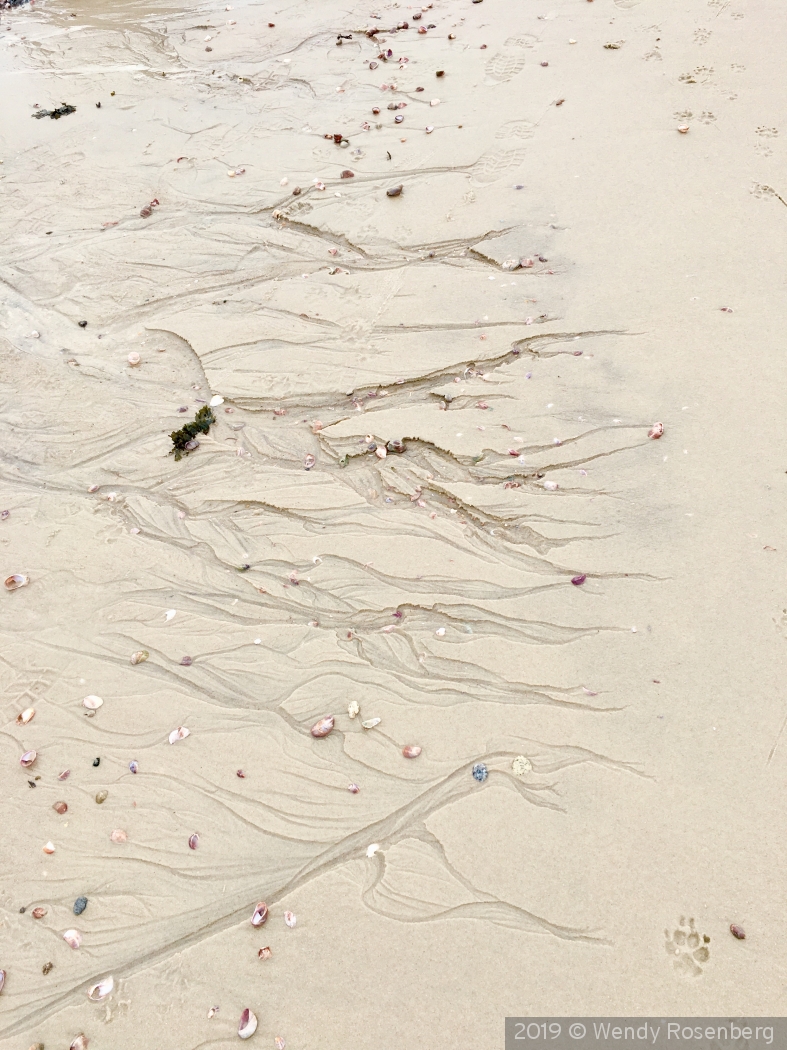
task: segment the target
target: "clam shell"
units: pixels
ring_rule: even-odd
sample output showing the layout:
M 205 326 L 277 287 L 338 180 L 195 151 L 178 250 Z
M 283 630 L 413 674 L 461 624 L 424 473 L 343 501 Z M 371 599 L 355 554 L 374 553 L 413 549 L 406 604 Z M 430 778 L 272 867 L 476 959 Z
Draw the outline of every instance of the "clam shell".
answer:
M 29 584 L 29 577 L 21 574 L 13 574 L 5 579 L 4 584 L 6 589 L 10 591 L 14 591 Z
M 362 727 L 367 730 L 375 727 L 381 723 L 381 718 L 375 717 L 361 722 Z
M 81 1033 L 75 1037 L 70 1046 L 69 1050 L 87 1050 L 89 1043 L 88 1038 L 82 1033 Z
M 43 907 L 37 907 L 32 910 L 32 917 L 37 920 L 43 918 L 47 913 L 47 909 Z
M 68 929 L 63 934 L 63 938 L 72 949 L 78 949 L 82 943 L 82 935 L 77 929 Z
M 54 844 L 49 840 L 42 848 L 45 853 L 49 855 L 54 854 L 55 850 Z
M 136 367 L 140 365 L 141 361 L 141 357 L 139 353 L 135 352 L 129 353 L 127 358 L 128 362 L 131 367 Z
M 334 716 L 330 715 L 324 717 L 314 724 L 310 731 L 312 736 L 316 738 L 323 738 L 330 734 L 334 728 Z
M 88 997 L 93 1001 L 99 1001 L 110 995 L 114 988 L 114 979 L 111 975 L 104 979 L 93 986 L 88 992 Z
M 52 808 L 60 815 L 64 815 L 68 810 L 68 806 L 66 802 L 61 800 L 54 803 Z
M 59 774 L 58 777 L 59 780 L 64 781 L 70 776 L 70 769 L 66 769 Z
M 2 991 L 5 981 L 6 975 L 6 971 L 0 968 L 0 992 Z
M 31 750 L 24 753 L 20 758 L 20 764 L 25 768 L 31 767 L 35 762 L 37 758 L 37 753 L 35 750 Z
M 250 1009 L 246 1008 L 241 1015 L 238 1028 L 238 1034 L 241 1039 L 248 1039 L 255 1033 L 258 1023 L 256 1015 Z
M 16 721 L 18 725 L 21 725 L 29 723 L 35 715 L 35 708 L 29 708 L 17 715 Z
M 258 950 L 258 958 L 263 959 L 267 959 L 272 956 L 272 952 L 269 946 L 265 946 Z
M 196 850 L 199 844 L 199 836 L 196 832 L 189 837 L 188 844 L 190 849 Z
M 251 920 L 251 924 L 256 927 L 263 925 L 267 920 L 269 912 L 267 904 L 264 902 L 259 902 L 255 907 Z
M 360 710 L 360 704 L 355 700 L 351 700 L 348 706 L 348 714 L 351 719 L 353 719 L 359 714 Z
M 296 916 L 293 912 L 289 911 L 285 911 L 284 915 L 284 919 L 285 923 L 289 928 L 293 928 L 296 926 L 297 920 Z
M 129 764 L 129 769 L 132 774 L 138 773 L 138 763 L 133 759 Z
M 132 665 L 136 665 L 146 661 L 149 659 L 149 652 L 145 650 L 141 650 L 136 652 L 131 656 L 130 661 Z
M 408 745 L 403 748 L 402 752 L 403 756 L 410 759 L 416 758 L 422 753 L 422 748 L 417 745 Z
M 116 829 L 111 833 L 110 838 L 113 843 L 118 843 L 118 844 L 127 842 L 128 836 L 124 830 L 120 829 Z
M 285 1050 L 286 1044 L 286 1040 L 281 1036 L 277 1035 L 274 1040 L 274 1045 L 277 1050 Z
M 96 711 L 103 705 L 104 701 L 100 697 L 93 695 L 88 695 L 83 699 L 82 704 L 86 709 Z
M 512 770 L 516 776 L 522 776 L 531 771 L 533 767 L 531 761 L 526 756 L 520 755 L 513 759 L 512 764 Z
M 664 426 L 662 422 L 655 422 L 648 432 L 648 437 L 652 439 L 658 439 L 662 437 L 664 433 Z
M 173 744 L 178 741 L 183 739 L 190 735 L 190 730 L 184 726 L 179 726 L 169 734 L 169 743 Z

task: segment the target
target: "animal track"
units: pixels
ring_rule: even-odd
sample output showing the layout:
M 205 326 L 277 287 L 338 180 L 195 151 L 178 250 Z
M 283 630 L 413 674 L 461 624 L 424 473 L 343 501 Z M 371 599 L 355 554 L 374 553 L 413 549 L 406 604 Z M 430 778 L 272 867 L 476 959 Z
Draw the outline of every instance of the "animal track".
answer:
M 674 119 L 685 123 L 689 121 L 693 118 L 693 112 L 689 110 L 682 110 L 684 111 L 674 112 Z
M 684 975 L 696 977 L 702 974 L 702 964 L 708 962 L 710 955 L 709 949 L 710 937 L 706 935 L 700 935 L 696 929 L 695 920 L 690 917 L 687 924 L 685 917 L 681 917 L 677 928 L 670 934 L 670 930 L 665 930 L 665 948 L 668 954 L 673 957 L 673 964 L 676 970 Z
M 477 183 L 492 183 L 523 162 L 527 151 L 523 149 L 505 150 L 487 152 L 473 165 L 473 177 Z
M 681 74 L 678 79 L 682 82 L 687 83 L 708 83 L 712 78 L 714 71 L 713 67 L 698 66 L 692 72 Z
M 771 127 L 759 126 L 756 130 L 756 134 L 761 137 L 769 138 L 773 138 L 777 137 L 779 133 L 777 128 Z
M 649 60 L 653 59 L 662 60 L 662 55 L 658 49 L 654 49 L 644 54 L 644 60 Z
M 716 119 L 715 115 L 709 111 L 703 111 L 699 118 L 700 122 L 706 125 L 710 125 L 715 123 Z
M 622 9 L 630 9 L 635 7 L 639 5 L 643 0 L 614 0 L 615 6 Z
M 698 28 L 694 33 L 694 41 L 700 45 L 704 45 L 710 38 L 712 34 L 710 30 L 703 28 Z
M 485 66 L 487 81 L 502 83 L 510 80 L 524 69 L 525 59 L 523 54 L 500 52 L 489 59 Z

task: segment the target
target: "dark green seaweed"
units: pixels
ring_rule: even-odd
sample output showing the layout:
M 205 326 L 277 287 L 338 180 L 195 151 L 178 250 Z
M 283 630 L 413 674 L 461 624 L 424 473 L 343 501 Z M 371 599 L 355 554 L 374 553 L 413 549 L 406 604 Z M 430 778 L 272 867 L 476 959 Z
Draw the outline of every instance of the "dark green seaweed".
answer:
M 174 445 L 169 454 L 175 454 L 175 460 L 179 461 L 183 455 L 188 455 L 192 449 L 186 447 L 187 443 L 195 439 L 197 435 L 202 433 L 207 434 L 211 425 L 215 424 L 216 420 L 212 410 L 209 406 L 205 405 L 198 410 L 193 421 L 183 426 L 180 430 L 174 431 L 169 435 Z

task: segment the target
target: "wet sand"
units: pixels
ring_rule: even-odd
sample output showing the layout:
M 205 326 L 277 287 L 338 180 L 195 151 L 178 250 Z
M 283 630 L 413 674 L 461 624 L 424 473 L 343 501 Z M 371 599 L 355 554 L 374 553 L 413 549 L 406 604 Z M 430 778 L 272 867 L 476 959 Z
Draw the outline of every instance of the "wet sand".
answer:
M 254 1044 L 302 1049 L 501 1046 L 506 1014 L 781 1014 L 787 934 L 782 898 L 786 611 L 783 418 L 787 186 L 783 97 L 778 87 L 787 29 L 776 2 L 627 0 L 436 0 L 431 8 L 326 3 L 162 5 L 52 0 L 0 16 L 1 368 L 1 575 L 27 574 L 30 585 L 1 595 L 3 687 L 0 1048 L 65 1046 L 82 1031 L 93 1049 L 230 1047 L 245 1006 L 260 1018 Z M 216 425 L 177 463 L 168 435 L 216 395 Z M 58 120 L 30 116 L 64 101 L 77 111 Z M 111 974 L 115 991 L 93 1004 L 87 990 Z M 309 727 L 333 713 L 333 734 L 315 740 Z M 263 899 L 271 915 L 260 930 L 248 920 Z M 105 700 L 91 718 L 81 704 L 86 694 Z M 75 951 L 61 937 L 74 926 L 84 938 Z

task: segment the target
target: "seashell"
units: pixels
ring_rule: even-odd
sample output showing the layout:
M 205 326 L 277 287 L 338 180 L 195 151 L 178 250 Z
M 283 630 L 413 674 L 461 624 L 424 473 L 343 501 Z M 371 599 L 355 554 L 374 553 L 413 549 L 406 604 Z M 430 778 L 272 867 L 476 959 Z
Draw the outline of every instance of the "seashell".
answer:
M 32 917 L 35 919 L 40 919 L 44 917 L 47 913 L 47 909 L 43 907 L 37 907 L 32 910 Z
M 256 927 L 262 926 L 267 920 L 269 914 L 268 905 L 264 902 L 259 902 L 255 907 L 253 914 L 250 921 L 253 926 Z
M 379 843 L 374 843 L 367 847 L 366 854 L 367 858 L 373 857 L 380 849 Z
M 344 179 L 355 178 L 354 172 L 348 169 L 344 169 L 340 174 L 340 178 Z
M 43 975 L 47 975 L 52 969 L 54 964 L 50 960 L 43 965 L 42 970 Z
M 386 195 L 389 197 L 397 197 L 401 195 L 403 191 L 403 185 L 402 184 L 390 188 L 386 190 Z
M 348 706 L 348 714 L 351 719 L 353 719 L 359 714 L 360 710 L 360 704 L 355 700 L 351 700 Z
M 21 765 L 25 768 L 31 767 L 35 762 L 37 758 L 37 753 L 35 750 L 31 750 L 24 753 L 19 760 Z
M 70 775 L 70 769 L 66 769 L 57 776 L 60 781 L 65 781 Z
M 441 627 L 435 630 L 435 635 L 439 637 L 441 637 L 445 636 L 446 632 L 446 628 L 445 627 Z
M 381 459 L 385 459 L 387 455 L 387 450 L 385 446 L 378 446 L 375 450 L 375 455 Z
M 63 933 L 63 938 L 70 947 L 76 950 L 81 946 L 82 940 L 82 934 L 78 931 L 74 929 L 69 929 Z
M 96 484 L 94 484 L 88 487 L 88 493 L 94 493 L 98 491 L 100 486 Z
M 519 754 L 512 762 L 512 770 L 516 776 L 522 776 L 531 771 L 532 771 L 532 762 L 525 756 Z
M 285 911 L 284 915 L 284 919 L 285 923 L 289 928 L 293 928 L 296 926 L 297 920 L 296 916 L 293 912 L 289 911 Z
M 511 258 L 504 261 L 501 268 L 505 271 L 513 271 L 520 268 L 521 264 L 520 260 L 515 258 Z
M 417 745 L 408 745 L 403 748 L 402 753 L 405 758 L 412 759 L 416 758 L 422 753 L 422 748 Z
M 189 736 L 191 731 L 185 726 L 179 726 L 170 733 L 168 738 L 170 745 Z
M 736 939 L 746 939 L 746 935 L 744 929 L 740 925 L 734 924 L 730 924 L 730 931 Z
M 402 123 L 405 117 L 401 114 L 397 114 L 394 119 L 396 124 L 397 123 Z
M 54 854 L 55 850 L 54 844 L 50 840 L 44 845 L 43 850 L 46 854 L 50 855 Z
M 0 968 L 0 993 L 2 990 L 5 982 L 6 976 L 6 971 Z
M 267 959 L 272 956 L 272 952 L 270 947 L 266 946 L 259 949 L 258 953 L 258 957 L 262 959 Z
M 435 98 L 430 101 L 430 107 L 434 107 L 439 105 L 441 100 L 439 98 Z
M 191 666 L 193 662 L 193 658 L 189 656 L 185 656 L 181 658 L 180 663 L 183 666 Z
M 141 363 L 141 357 L 139 353 L 135 352 L 129 353 L 127 358 L 128 362 L 131 367 L 138 367 Z
M 209 407 L 213 408 L 218 407 L 224 403 L 224 398 L 220 395 L 214 395 L 209 402 Z
M 284 186 L 288 185 L 289 181 L 288 177 L 284 176 L 280 181 L 280 186 Z
M 135 761 L 131 761 L 128 768 L 132 774 L 138 773 L 138 763 Z
M 663 436 L 664 432 L 664 425 L 660 422 L 656 422 L 651 428 L 648 433 L 648 437 L 652 439 L 658 439 Z
M 86 908 L 88 903 L 88 899 L 84 896 L 80 896 L 75 900 L 73 907 L 73 912 L 75 915 L 79 915 L 83 913 Z
M 682 134 L 686 134 L 688 133 L 690 129 L 689 125 L 682 125 L 677 128 L 678 132 Z
M 370 729 L 374 728 L 381 723 L 381 717 L 377 717 L 362 721 L 361 724 L 364 729 Z
M 5 587 L 8 591 L 14 591 L 29 584 L 29 577 L 21 574 L 13 574 L 5 579 L 4 583 Z
M 323 423 L 319 420 L 314 420 L 311 424 L 312 433 L 316 434 L 320 432 L 323 428 Z M 333 254 L 336 254 L 336 249 L 332 250 Z
M 544 489 L 548 491 L 554 491 L 558 490 L 559 486 L 557 482 L 549 480 L 545 480 L 542 484 Z
M 95 796 L 95 802 L 98 804 L 102 804 L 106 800 L 108 796 L 108 791 L 105 789 L 101 789 Z
M 124 830 L 120 829 L 116 829 L 111 833 L 110 838 L 113 843 L 125 843 L 128 838 L 127 834 Z
M 250 1009 L 245 1008 L 241 1016 L 238 1028 L 238 1034 L 241 1039 L 249 1039 L 256 1031 L 258 1022 L 255 1014 Z
M 35 715 L 35 708 L 29 708 L 17 715 L 16 722 L 19 725 L 27 724 L 32 720 Z
M 433 125 L 429 125 L 425 127 L 425 131 L 427 134 L 431 134 L 435 129 Z
M 480 783 L 484 782 L 488 776 L 488 770 L 486 765 L 482 763 L 477 763 L 472 768 L 472 775 L 474 779 Z
M 176 614 L 176 610 L 171 609 L 165 612 L 165 622 L 168 622 L 174 618 Z
M 314 724 L 310 731 L 312 736 L 316 738 L 323 738 L 330 734 L 334 728 L 334 716 L 330 715 L 324 717 Z
M 303 463 L 305 469 L 309 470 L 313 468 L 316 462 L 315 458 L 312 454 L 308 454 L 304 456 Z
M 586 582 L 587 576 L 586 574 L 581 574 L 571 578 L 572 585 L 577 586 L 582 586 Z
M 53 805 L 53 809 L 60 815 L 64 815 L 68 810 L 68 804 L 64 801 L 56 801 Z
M 286 1044 L 286 1040 L 281 1036 L 277 1035 L 274 1040 L 274 1045 L 277 1050 L 285 1050 Z
M 103 705 L 104 701 L 100 697 L 93 695 L 89 695 L 83 699 L 82 706 L 89 710 L 96 711 Z
M 189 837 L 188 844 L 190 849 L 196 850 L 199 844 L 199 836 L 196 832 Z
M 152 210 L 150 206 L 147 205 L 140 209 L 140 216 L 144 218 L 150 217 Z
M 360 792 L 360 789 L 358 785 L 354 783 L 348 784 L 348 789 L 352 794 L 356 794 Z
M 326 188 L 325 184 L 321 181 L 316 179 L 315 184 L 315 188 L 319 191 L 324 191 Z
M 88 997 L 93 1001 L 100 1001 L 109 995 L 114 990 L 114 979 L 111 975 L 104 979 L 92 987 L 88 992 Z
M 207 1015 L 208 1019 L 212 1019 L 219 1011 L 219 1006 L 215 1006 L 210 1008 Z
M 130 661 L 132 665 L 136 665 L 144 662 L 148 660 L 150 655 L 148 651 L 144 650 L 140 650 L 132 654 Z
M 89 1043 L 88 1038 L 83 1033 L 79 1033 L 75 1038 L 70 1045 L 70 1050 L 87 1050 Z

